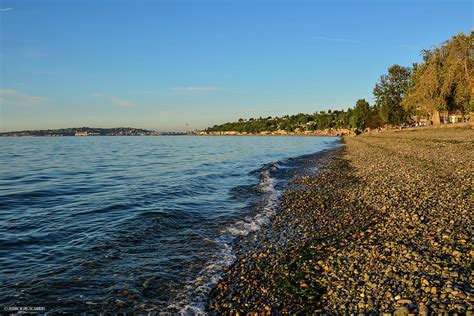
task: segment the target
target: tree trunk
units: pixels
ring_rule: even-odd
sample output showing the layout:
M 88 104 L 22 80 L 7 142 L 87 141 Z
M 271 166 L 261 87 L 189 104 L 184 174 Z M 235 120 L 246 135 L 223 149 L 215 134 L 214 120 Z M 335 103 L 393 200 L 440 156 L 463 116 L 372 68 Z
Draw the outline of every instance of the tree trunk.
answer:
M 433 112 L 431 120 L 432 120 L 433 124 L 434 125 L 439 126 L 440 124 L 440 118 L 439 111 L 435 109 Z

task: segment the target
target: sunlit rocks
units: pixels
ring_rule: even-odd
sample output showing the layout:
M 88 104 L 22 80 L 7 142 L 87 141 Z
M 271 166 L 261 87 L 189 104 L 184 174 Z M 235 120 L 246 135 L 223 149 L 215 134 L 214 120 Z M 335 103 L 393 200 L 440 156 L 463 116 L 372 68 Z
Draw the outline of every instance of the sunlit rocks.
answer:
M 474 304 L 471 287 L 474 282 L 471 266 L 474 258 L 473 243 L 473 193 L 472 188 L 474 169 L 471 156 L 474 151 L 474 129 L 427 129 L 414 132 L 393 132 L 377 133 L 345 138 L 347 146 L 336 150 L 307 163 L 319 165 L 319 173 L 293 179 L 283 197 L 280 210 L 267 227 L 242 239 L 241 244 L 253 245 L 240 248 L 236 262 L 225 274 L 212 293 L 208 308 L 212 312 L 249 312 L 272 313 L 388 314 L 393 315 L 444 313 L 469 313 Z

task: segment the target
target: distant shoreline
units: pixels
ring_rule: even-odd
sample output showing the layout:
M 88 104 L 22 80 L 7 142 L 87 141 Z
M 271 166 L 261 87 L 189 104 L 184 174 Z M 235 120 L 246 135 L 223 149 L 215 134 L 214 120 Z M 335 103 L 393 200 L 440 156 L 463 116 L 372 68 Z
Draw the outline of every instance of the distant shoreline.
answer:
M 276 133 L 272 132 L 250 133 L 240 133 L 235 131 L 217 132 L 206 132 L 202 131 L 196 132 L 160 132 L 134 128 L 94 128 L 84 127 L 82 128 L 71 128 L 47 130 L 29 130 L 5 132 L 0 132 L 0 137 L 67 137 L 122 136 L 209 136 L 213 137 L 218 136 L 321 136 L 329 136 L 338 137 L 355 135 L 355 131 L 348 129 L 330 129 L 318 131 L 311 133 Z M 374 133 L 389 131 L 406 131 L 425 130 L 434 129 L 474 127 L 474 122 L 462 122 L 464 123 L 446 124 L 403 128 L 397 128 L 369 129 L 364 132 L 368 133 Z
M 157 137 L 164 136 L 162 137 L 177 136 L 204 137 L 293 137 L 297 136 L 312 137 L 340 137 L 344 135 L 313 134 L 273 134 L 269 135 L 255 134 L 224 135 L 211 135 L 189 134 L 170 134 L 148 135 L 89 135 L 85 136 L 65 135 L 23 135 L 25 136 L 17 135 L 1 135 L 0 133 L 0 137 L 11 138 L 58 138 L 62 137 L 81 138 L 88 137 L 86 138 L 95 137 Z
M 144 129 L 128 127 L 103 128 L 87 127 L 73 127 L 71 128 L 48 129 L 38 130 L 28 130 L 4 132 L 0 133 L 0 137 L 58 137 L 73 136 L 77 137 L 94 136 L 153 136 L 169 134 L 176 134 L 178 133 L 166 132 L 158 132 Z

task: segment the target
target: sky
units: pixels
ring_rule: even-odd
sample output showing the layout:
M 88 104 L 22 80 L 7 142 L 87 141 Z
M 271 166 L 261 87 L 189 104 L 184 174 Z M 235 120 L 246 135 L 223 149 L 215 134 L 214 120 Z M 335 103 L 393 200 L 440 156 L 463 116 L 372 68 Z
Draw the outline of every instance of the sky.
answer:
M 347 1 L 255 0 L 115 0 L 0 0 L 0 131 L 88 126 L 99 127 L 129 126 L 162 131 L 178 131 L 188 129 L 200 129 L 241 118 L 315 112 L 330 109 L 347 109 L 362 97 L 373 103 L 372 90 L 379 77 L 393 64 L 408 66 L 421 61 L 420 50 L 438 45 L 461 31 L 467 33 L 473 28 L 473 1 L 412 0 L 408 1 L 374 0 Z

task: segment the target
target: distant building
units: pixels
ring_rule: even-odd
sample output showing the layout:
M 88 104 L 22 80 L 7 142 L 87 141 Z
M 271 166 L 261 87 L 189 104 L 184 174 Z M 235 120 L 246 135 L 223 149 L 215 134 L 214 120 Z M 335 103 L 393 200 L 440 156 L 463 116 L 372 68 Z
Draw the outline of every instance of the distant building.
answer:
M 99 134 L 100 133 L 95 133 L 84 131 L 86 132 L 75 132 L 75 134 L 73 135 L 78 136 L 98 136 Z
M 449 116 L 449 122 L 452 123 L 462 123 L 464 119 L 464 115 L 463 115 L 460 113 L 450 113 Z
M 465 117 L 462 111 L 457 111 L 453 112 L 443 111 L 444 112 L 440 112 L 441 123 L 447 124 L 448 123 L 454 124 L 455 123 L 461 123 L 465 121 Z

